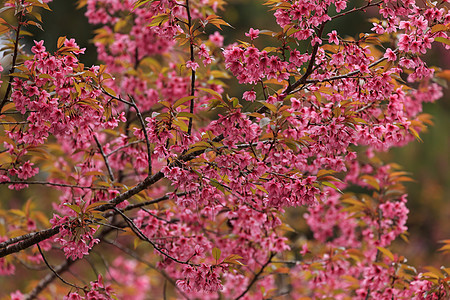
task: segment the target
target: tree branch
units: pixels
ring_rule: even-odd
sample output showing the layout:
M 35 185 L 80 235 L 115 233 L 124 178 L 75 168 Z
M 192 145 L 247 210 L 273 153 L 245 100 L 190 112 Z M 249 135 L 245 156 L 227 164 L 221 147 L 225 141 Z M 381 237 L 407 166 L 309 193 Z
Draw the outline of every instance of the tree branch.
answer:
M 193 33 L 191 30 L 192 25 L 192 21 L 189 4 L 189 0 L 185 0 L 185 6 L 187 14 L 187 21 L 188 19 L 187 26 L 189 31 L 190 47 L 189 46 L 190 52 L 190 60 L 191 62 L 195 62 L 194 51 L 193 43 L 194 43 Z M 191 77 L 190 96 L 194 96 L 195 92 L 195 70 L 191 68 Z M 192 130 L 193 121 L 192 117 L 189 118 L 188 131 L 188 135 L 190 135 Z M 194 99 L 190 99 L 190 113 L 193 114 L 194 110 Z
M 151 244 L 155 250 L 164 256 L 174 261 L 175 262 L 182 264 L 187 264 L 193 266 L 198 266 L 197 264 L 193 264 L 188 262 L 189 261 L 184 261 L 178 260 L 178 259 L 163 251 L 163 249 L 158 247 L 158 246 L 145 235 L 133 221 L 117 208 L 113 209 L 120 214 L 130 226 L 137 236 L 142 239 Z
M 113 150 L 106 155 L 106 157 L 108 157 L 121 150 L 122 149 L 126 148 L 135 144 L 138 144 L 144 141 L 145 140 L 136 140 L 138 141 L 134 141 L 122 146 L 120 146 L 117 148 Z
M 270 255 L 268 260 L 254 276 L 250 283 L 248 285 L 246 289 L 236 298 L 234 299 L 236 300 L 240 299 L 245 296 L 245 295 L 250 289 L 253 285 L 258 279 L 261 274 L 262 274 L 264 270 L 271 262 L 273 258 L 276 255 L 273 251 Z
M 332 20 L 346 15 L 357 11 L 366 9 L 366 8 L 374 6 L 377 6 L 385 1 L 381 0 L 380 1 L 373 3 L 370 2 L 372 1 L 367 1 L 369 2 L 365 5 L 360 7 L 355 7 L 352 9 L 341 13 L 337 15 L 331 17 Z
M 107 168 L 108 174 L 110 178 L 110 179 L 113 183 L 115 180 L 112 170 L 110 166 L 108 158 L 105 154 L 103 150 L 102 146 L 99 141 L 95 134 L 93 136 L 99 150 L 102 156 L 104 161 Z
M 70 259 L 67 259 L 66 261 L 54 268 L 53 269 L 54 272 L 52 272 L 46 275 L 31 292 L 26 295 L 24 299 L 29 300 L 35 299 L 56 277 L 55 273 L 56 274 L 58 274 L 63 273 L 69 269 L 71 265 L 73 265 L 75 261 Z
M 295 89 L 302 84 L 306 83 L 307 79 L 311 74 L 313 72 L 313 68 L 315 61 L 315 57 L 316 57 L 319 46 L 320 46 L 319 43 L 316 43 L 313 48 L 310 60 L 306 71 L 300 79 L 295 82 L 291 85 L 288 86 L 283 92 L 283 94 L 288 95 Z M 322 23 L 318 31 L 317 35 L 320 39 L 326 23 Z
M 159 268 L 156 268 L 154 265 L 140 257 L 137 253 L 119 243 L 112 241 L 104 239 L 103 241 L 108 244 L 112 245 L 137 260 L 146 265 L 150 268 L 156 271 L 162 275 L 166 280 L 170 282 L 185 299 L 189 299 L 185 293 L 181 290 L 177 286 L 175 281 L 163 270 Z
M 49 269 L 51 270 L 55 277 L 56 277 L 62 281 L 65 284 L 75 288 L 78 289 L 84 290 L 84 288 L 78 286 L 67 281 L 61 277 L 58 273 L 48 262 L 42 251 L 42 250 L 38 242 L 37 244 L 37 246 L 42 258 L 43 258 L 44 262 Z
M 111 189 L 107 187 L 102 187 L 82 186 L 59 183 L 55 183 L 44 181 L 7 181 L 3 182 L 0 182 L 0 184 L 19 184 L 38 185 L 45 185 L 61 187 L 74 188 L 84 189 L 99 190 L 107 190 Z
M 19 15 L 18 18 L 18 22 L 15 39 L 14 45 L 14 49 L 12 63 L 9 73 L 10 74 L 14 73 L 19 49 L 19 45 L 20 31 L 25 10 L 22 10 Z M 13 77 L 9 75 L 9 79 L 7 88 L 3 99 L 1 103 L 0 104 L 0 112 L 6 103 L 7 101 L 12 88 L 12 85 Z M 21 1 L 21 4 L 23 4 L 23 1 Z
M 134 99 L 130 94 L 129 97 L 130 98 L 132 107 L 136 110 L 136 113 L 141 124 L 142 129 L 143 131 L 146 143 L 148 159 L 148 176 L 151 176 L 152 174 L 152 162 L 150 144 L 144 120 L 140 111 L 134 100 Z
M 10 254 L 18 252 L 29 247 L 49 238 L 59 233 L 60 226 L 56 226 L 56 227 L 28 234 L 14 238 L 8 240 L 0 244 L 0 258 Z

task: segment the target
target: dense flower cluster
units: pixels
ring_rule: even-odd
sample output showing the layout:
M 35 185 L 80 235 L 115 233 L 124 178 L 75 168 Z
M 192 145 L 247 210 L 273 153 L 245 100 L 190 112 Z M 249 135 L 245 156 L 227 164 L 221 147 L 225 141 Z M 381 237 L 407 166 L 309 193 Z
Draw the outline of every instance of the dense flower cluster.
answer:
M 59 232 L 59 236 L 54 239 L 55 242 L 59 243 L 66 257 L 75 260 L 89 254 L 89 250 L 100 240 L 93 237 L 97 229 L 88 225 L 90 224 L 83 224 L 84 220 L 80 220 L 80 218 L 71 218 L 67 215 L 62 218 L 55 214 L 52 220 L 50 221 L 54 227 L 58 226 L 62 228 Z
M 104 284 L 101 275 L 87 287 L 69 291 L 63 299 L 145 299 L 150 292 L 165 295 L 169 285 L 179 297 L 209 299 L 264 299 L 287 295 L 292 298 L 379 299 L 438 299 L 448 296 L 441 272 L 420 274 L 404 258 L 388 249 L 393 241 L 407 232 L 407 195 L 401 182 L 408 179 L 395 166 L 381 162 L 376 153 L 414 141 L 426 125 L 426 116 L 422 115 L 422 105 L 442 97 L 442 87 L 432 80 L 439 71 L 421 59 L 437 41 L 448 45 L 450 16 L 447 6 L 429 2 L 419 5 L 412 1 L 367 1 L 361 8 L 346 0 L 270 0 L 265 4 L 272 6 L 279 32 L 251 28 L 245 35 L 249 41 L 224 46 L 224 37 L 216 29 L 229 25 L 217 15 L 223 7 L 222 1 L 194 0 L 178 1 L 86 0 L 88 22 L 98 26 L 94 40 L 101 66 L 85 67 L 79 60 L 84 51 L 74 40 L 60 37 L 55 54 L 47 52 L 42 40 L 35 42 L 28 57 L 16 65 L 9 87 L 8 104 L 2 103 L 0 117 L 5 118 L 0 159 L 0 182 L 18 190 L 32 184 L 45 184 L 59 191 L 58 200 L 50 202 L 55 213 L 49 230 L 23 237 L 17 229 L 31 231 L 48 227 L 47 217 L 28 207 L 7 213 L 8 222 L 0 222 L 2 251 L 18 252 L 41 237 L 44 251 L 51 251 L 51 245 L 58 244 L 69 263 L 96 252 L 107 267 Z M 372 30 L 353 38 L 330 28 L 334 20 L 370 9 Z M 6 2 L 15 8 L 19 19 L 33 16 L 27 5 L 45 7 L 48 1 Z M 225 80 L 233 75 L 245 89 L 241 99 L 227 95 Z M 16 267 L 10 259 L 0 257 L 0 275 L 13 275 Z M 311 235 L 288 217 L 295 213 L 305 220 Z M 41 248 L 25 258 L 28 263 L 41 264 Z M 274 47 L 258 48 L 263 34 L 274 39 Z M 62 296 L 57 289 L 47 289 L 48 298 Z M 16 290 L 10 298 L 19 299 L 25 296 Z M 47 181 L 29 181 L 36 174 Z M 41 292 L 40 285 L 29 294 Z M 5 111 L 16 117 L 6 118 Z

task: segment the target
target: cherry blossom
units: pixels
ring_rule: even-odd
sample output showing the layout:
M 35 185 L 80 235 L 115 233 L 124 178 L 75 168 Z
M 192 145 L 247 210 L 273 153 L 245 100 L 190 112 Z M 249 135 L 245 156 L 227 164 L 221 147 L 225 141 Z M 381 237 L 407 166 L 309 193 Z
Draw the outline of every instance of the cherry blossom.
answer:
M 16 58 L 1 106 L 2 132 L 0 183 L 17 190 L 44 186 L 53 190 L 49 199 L 37 194 L 23 208 L 1 209 L 0 275 L 12 279 L 19 264 L 49 268 L 54 277 L 66 278 L 66 271 L 80 272 L 79 278 L 62 285 L 46 277 L 22 291 L 8 290 L 12 299 L 32 297 L 75 299 L 146 299 L 149 292 L 165 298 L 168 288 L 174 297 L 206 299 L 330 298 L 337 299 L 442 299 L 448 296 L 448 268 L 428 273 L 409 265 L 402 255 L 392 252 L 391 243 L 407 234 L 408 194 L 402 182 L 410 179 L 396 165 L 380 160 L 379 153 L 420 139 L 428 123 L 422 107 L 442 97 L 442 88 L 434 78 L 442 72 L 423 59 L 434 43 L 448 44 L 449 11 L 445 4 L 413 1 L 366 1 L 359 5 L 343 0 L 267 1 L 278 28 L 251 28 L 242 35 L 250 40 L 224 45 L 224 36 L 218 31 L 229 24 L 222 18 L 224 3 L 193 0 L 178 1 L 82 0 L 89 23 L 97 26 L 93 40 L 98 54 L 98 65 L 86 66 L 82 63 L 84 51 L 73 38 L 59 37 L 54 54 L 43 41 L 34 41 L 29 54 L 13 43 Z M 33 26 L 37 7 L 46 8 L 49 1 L 6 1 L 5 10 L 13 10 L 17 25 L 5 27 L 13 42 L 21 39 L 21 26 Z M 349 36 L 334 27 L 337 21 L 370 11 L 370 30 Z M 53 268 L 46 258 L 57 253 L 61 264 Z M 81 268 L 74 265 L 91 263 L 96 277 Z M 263 48 L 260 44 L 263 33 L 272 44 Z M 228 87 L 232 82 L 239 84 L 239 93 Z M 48 221 L 49 209 L 54 216 Z

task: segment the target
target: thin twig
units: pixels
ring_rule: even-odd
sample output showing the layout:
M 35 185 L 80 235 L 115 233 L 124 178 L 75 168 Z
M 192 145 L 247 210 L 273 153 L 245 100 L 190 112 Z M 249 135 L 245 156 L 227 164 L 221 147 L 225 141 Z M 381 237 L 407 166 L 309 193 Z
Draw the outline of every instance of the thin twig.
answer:
M 67 259 L 63 263 L 58 266 L 53 268 L 56 273 L 53 272 L 46 275 L 28 295 L 25 295 L 25 299 L 29 300 L 31 299 L 35 299 L 53 280 L 57 278 L 56 274 L 60 274 L 67 271 L 70 271 L 70 267 L 77 260 Z M 103 241 L 104 237 L 113 230 L 109 227 L 101 231 L 97 237 L 98 238 Z M 92 247 L 96 247 L 100 244 L 96 244 Z M 81 289 L 84 290 L 86 289 Z
M 258 279 L 259 277 L 263 272 L 266 267 L 271 263 L 272 259 L 275 255 L 275 254 L 273 251 L 271 254 L 270 252 L 269 258 L 267 261 L 261 268 L 254 276 L 250 283 L 248 285 L 246 289 L 236 298 L 234 299 L 236 300 L 240 299 L 245 296 L 245 295 L 250 289 L 253 285 Z
M 190 60 L 193 64 L 195 61 L 194 52 L 194 48 L 193 46 L 194 42 L 193 33 L 191 30 L 192 25 L 192 21 L 189 4 L 189 0 L 184 1 L 186 2 L 185 6 L 187 14 L 187 26 L 189 31 L 190 47 Z M 190 92 L 190 96 L 194 96 L 195 92 L 195 71 L 192 67 L 191 70 L 191 79 Z M 193 118 L 191 117 L 189 118 L 188 131 L 188 135 L 191 135 L 192 128 L 193 122 Z M 194 99 L 190 99 L 190 113 L 193 114 L 194 112 Z
M 187 295 L 184 294 L 182 290 L 180 290 L 176 284 L 176 282 L 163 270 L 159 268 L 157 268 L 152 264 L 149 262 L 145 260 L 137 253 L 117 242 L 108 240 L 106 239 L 101 240 L 106 243 L 114 246 L 130 256 L 144 264 L 150 268 L 156 271 L 162 275 L 165 279 L 171 283 L 184 298 L 189 299 Z
M 372 4 L 371 1 L 367 1 L 369 2 L 365 5 L 360 7 L 355 7 L 352 9 L 341 13 L 337 15 L 331 17 L 332 20 L 346 15 L 360 10 L 363 10 L 369 7 L 373 6 L 377 6 L 383 2 L 385 1 L 381 0 Z
M 113 95 L 107 91 L 102 87 L 100 87 L 102 92 L 108 96 L 125 104 L 132 106 L 132 103 L 129 102 L 123 99 L 119 96 L 119 97 Z
M 80 287 L 67 281 L 61 277 L 58 273 L 48 262 L 42 251 L 40 246 L 38 242 L 36 245 L 38 245 L 37 246 L 42 258 L 43 258 L 44 262 L 47 266 L 57 278 L 61 280 L 64 284 L 68 285 L 77 289 L 86 290 L 82 287 Z
M 120 210 L 123 212 L 142 207 L 158 203 L 169 199 L 169 195 L 164 195 L 164 196 L 151 200 L 134 204 L 131 204 Z M 103 214 L 103 217 L 107 218 L 118 214 L 117 213 L 116 211 L 110 211 Z M 176 196 L 183 196 L 187 194 L 186 192 L 181 192 L 183 193 L 177 193 Z
M 29 300 L 35 299 L 40 293 L 42 291 L 56 278 L 56 276 L 54 272 L 47 274 L 31 292 L 26 295 L 25 295 L 24 299 Z M 54 268 L 54 271 L 58 274 L 63 273 L 69 269 L 69 267 L 76 261 L 70 260 L 72 259 L 67 259 L 61 264 Z
M 93 136 L 99 150 L 102 156 L 108 171 L 108 175 L 109 175 L 111 181 L 114 182 L 115 180 L 114 175 L 112 171 L 111 167 L 109 163 L 108 157 L 105 154 L 103 150 L 102 146 L 99 141 L 96 135 L 94 134 Z
M 106 157 L 108 157 L 121 150 L 130 146 L 135 145 L 133 144 L 138 144 L 144 141 L 145 140 L 136 140 L 138 141 L 134 141 L 127 144 L 119 147 L 113 150 L 107 154 L 106 153 Z
M 108 190 L 112 188 L 104 187 L 103 187 L 81 186 L 68 184 L 56 183 L 44 181 L 7 181 L 3 182 L 0 182 L 0 184 L 18 184 L 39 185 L 45 185 L 61 187 L 74 188 L 84 189 L 99 190 Z M 113 188 L 118 188 L 116 187 L 115 187 Z
M 140 111 L 134 100 L 134 98 L 130 95 L 128 95 L 131 101 L 132 108 L 133 107 L 136 111 L 136 113 L 139 119 L 144 135 L 146 143 L 148 159 L 148 176 L 151 176 L 152 174 L 152 165 L 151 152 L 149 139 L 144 120 Z
M 0 125 L 16 125 L 29 124 L 29 122 L 27 121 L 18 121 L 16 122 L 0 122 Z
M 155 250 L 160 253 L 164 256 L 174 261 L 175 262 L 182 264 L 187 264 L 193 266 L 198 266 L 197 264 L 193 264 L 186 261 L 181 261 L 167 253 L 164 252 L 162 248 L 160 248 L 143 233 L 135 223 L 131 219 L 118 209 L 114 207 L 113 209 L 121 215 L 130 226 L 139 238 L 140 238 L 146 241 L 152 245 Z
M 0 112 L 6 103 L 7 101 L 12 88 L 12 86 L 13 76 L 10 75 L 14 73 L 17 59 L 18 56 L 19 46 L 20 31 L 22 24 L 22 20 L 24 15 L 25 9 L 23 9 L 20 13 L 18 17 L 18 24 L 17 26 L 15 40 L 14 45 L 14 49 L 12 63 L 9 73 L 10 74 L 7 88 L 3 99 L 1 103 L 0 104 Z M 23 0 L 21 2 L 21 4 L 23 4 Z
M 358 69 L 348 73 L 331 77 L 327 79 L 321 80 L 306 80 L 305 83 L 318 83 L 332 81 L 342 79 L 344 79 L 358 74 L 362 71 Z M 368 65 L 368 68 L 371 68 L 379 64 L 387 59 L 388 58 L 382 57 L 381 58 L 374 62 Z M 398 52 L 398 48 L 392 51 L 395 52 L 393 53 L 397 53 Z

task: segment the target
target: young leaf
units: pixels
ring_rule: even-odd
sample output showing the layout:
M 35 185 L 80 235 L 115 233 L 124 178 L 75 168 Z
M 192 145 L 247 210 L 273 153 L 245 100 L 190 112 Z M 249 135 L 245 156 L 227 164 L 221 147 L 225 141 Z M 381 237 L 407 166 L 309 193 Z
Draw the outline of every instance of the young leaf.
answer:
M 216 261 L 217 263 L 220 259 L 221 253 L 221 250 L 216 247 L 215 246 L 212 250 L 212 255 L 213 257 Z

